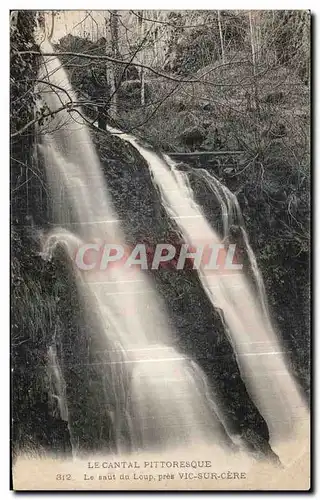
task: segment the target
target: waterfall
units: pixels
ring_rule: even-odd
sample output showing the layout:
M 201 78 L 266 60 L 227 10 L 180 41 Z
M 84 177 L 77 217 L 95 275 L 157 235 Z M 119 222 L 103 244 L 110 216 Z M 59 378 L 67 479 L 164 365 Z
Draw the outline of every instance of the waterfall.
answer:
M 243 272 L 225 274 L 209 271 L 201 266 L 198 272 L 202 285 L 213 305 L 222 311 L 227 327 L 227 332 L 235 352 L 242 377 L 252 398 L 268 424 L 271 444 L 276 451 L 280 443 L 290 436 L 294 438 L 294 432 L 308 421 L 308 412 L 287 366 L 283 350 L 269 319 L 263 283 L 257 264 L 243 225 L 241 212 L 237 200 L 227 189 L 216 182 L 214 178 L 210 178 L 210 186 L 220 203 L 224 225 L 224 232 L 227 236 L 229 226 L 236 217 L 241 220 L 241 226 L 255 279 L 258 285 L 260 298 L 263 306 L 262 310 L 255 297 Z M 222 239 L 206 219 L 200 207 L 195 201 L 187 174 L 178 170 L 174 161 L 168 155 L 159 155 L 149 148 L 142 146 L 136 138 L 112 127 L 108 127 L 108 131 L 134 146 L 145 159 L 155 186 L 160 189 L 163 204 L 169 216 L 176 221 L 186 241 L 194 248 L 202 244 L 222 244 Z
M 66 73 L 56 57 L 45 56 L 39 79 L 39 89 L 44 103 L 53 114 L 49 121 L 43 125 L 40 137 L 39 150 L 44 161 L 48 185 L 51 193 L 55 227 L 42 240 L 42 256 L 46 259 L 52 259 L 58 246 L 64 248 L 70 260 L 77 285 L 78 293 L 89 322 L 93 312 L 97 321 L 96 335 L 105 374 L 104 395 L 114 428 L 114 434 L 118 452 L 122 451 L 123 429 L 127 429 L 134 449 L 156 446 L 163 447 L 211 441 L 218 447 L 222 439 L 229 441 L 222 429 L 219 412 L 204 385 L 205 376 L 192 360 L 184 356 L 176 349 L 165 309 L 146 273 L 118 266 L 109 267 L 106 271 L 81 272 L 73 262 L 74 251 L 83 243 L 95 242 L 125 245 L 125 239 L 120 223 L 114 210 L 98 158 L 83 116 L 67 104 L 78 100 L 71 87 Z M 50 44 L 46 42 L 41 45 L 42 50 L 52 52 Z M 128 310 L 137 312 L 128 316 Z
M 219 200 L 221 208 L 221 214 L 223 222 L 223 237 L 226 238 L 229 236 L 231 226 L 235 225 L 240 228 L 242 238 L 250 266 L 250 270 L 254 280 L 258 294 L 265 321 L 268 322 L 270 319 L 266 292 L 262 276 L 257 264 L 257 260 L 250 244 L 249 239 L 244 224 L 243 218 L 237 197 L 226 186 L 221 183 L 217 177 L 203 169 L 194 169 L 192 173 L 193 176 L 204 180 L 209 190 L 214 194 L 215 198 Z M 169 165 L 170 162 L 174 169 L 174 166 L 171 159 L 167 158 Z
M 55 342 L 49 346 L 48 353 L 49 380 L 50 390 L 50 394 L 53 400 L 56 400 L 58 406 L 60 418 L 69 424 L 68 408 L 67 404 L 66 391 L 66 384 L 62 372 L 58 359 L 56 346 Z

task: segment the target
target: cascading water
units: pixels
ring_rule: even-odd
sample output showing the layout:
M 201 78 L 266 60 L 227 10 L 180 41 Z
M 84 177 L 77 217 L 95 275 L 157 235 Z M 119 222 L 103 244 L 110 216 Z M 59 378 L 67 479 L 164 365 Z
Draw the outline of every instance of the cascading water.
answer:
M 283 351 L 269 319 L 263 283 L 243 225 L 242 229 L 253 272 L 258 286 L 260 298 L 263 307 L 257 302 L 243 273 L 239 272 L 226 274 L 207 272 L 203 265 L 198 271 L 203 287 L 214 306 L 222 310 L 227 326 L 227 332 L 236 354 L 242 377 L 246 383 L 249 392 L 269 426 L 272 447 L 277 451 L 277 446 L 298 428 L 305 425 L 308 420 L 308 412 L 287 367 Z M 216 231 L 211 227 L 194 199 L 187 175 L 177 169 L 174 161 L 167 156 L 162 156 L 141 145 L 135 137 L 108 126 L 108 131 L 135 147 L 147 162 L 154 183 L 160 190 L 163 204 L 169 216 L 175 219 L 186 241 L 194 248 L 203 243 L 210 244 L 221 244 L 222 240 Z M 210 179 L 210 185 L 221 204 L 224 223 L 224 231 L 226 236 L 231 222 L 236 217 L 242 221 L 242 217 L 237 201 L 224 186 L 218 185 L 214 179 Z
M 193 176 L 198 177 L 204 180 L 208 188 L 220 202 L 221 208 L 221 214 L 223 222 L 223 237 L 226 238 L 229 236 L 231 226 L 235 225 L 240 228 L 242 238 L 251 269 L 250 270 L 252 274 L 260 300 L 261 306 L 267 322 L 270 320 L 266 292 L 262 276 L 258 267 L 255 255 L 250 244 L 244 224 L 243 218 L 237 197 L 213 175 L 208 172 L 204 169 L 195 169 L 192 173 Z
M 115 428 L 114 432 L 117 449 L 121 450 L 123 427 L 127 428 L 134 448 L 157 445 L 167 447 L 181 443 L 188 444 L 210 439 L 217 443 L 221 437 L 221 425 L 214 413 L 214 405 L 199 379 L 205 377 L 198 368 L 175 349 L 165 313 L 151 283 L 144 272 L 128 270 L 121 266 L 108 267 L 107 271 L 81 272 L 74 263 L 73 269 L 80 297 L 89 318 L 94 310 L 98 319 L 98 329 L 103 333 L 99 340 L 100 349 L 104 352 L 104 363 L 106 371 L 105 397 L 111 404 L 110 416 Z M 42 253 L 43 257 L 48 259 L 52 257 L 57 246 L 64 247 L 72 262 L 75 249 L 83 243 L 96 242 L 124 245 L 125 240 L 117 217 L 113 210 L 100 165 L 84 120 L 76 111 L 69 111 L 68 103 L 78 101 L 58 58 L 45 56 L 40 76 L 40 89 L 43 101 L 54 114 L 41 136 L 39 148 L 45 164 L 46 172 L 54 206 L 55 223 L 59 226 L 44 237 Z M 42 45 L 42 50 L 52 52 L 51 45 L 47 42 Z M 128 311 L 137 312 L 129 316 Z

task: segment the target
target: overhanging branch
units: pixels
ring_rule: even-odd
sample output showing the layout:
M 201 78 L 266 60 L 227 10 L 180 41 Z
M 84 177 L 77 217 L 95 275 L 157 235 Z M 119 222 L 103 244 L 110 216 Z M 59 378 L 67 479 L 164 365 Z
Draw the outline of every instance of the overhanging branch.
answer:
M 208 71 L 201 75 L 201 78 L 177 78 L 170 74 L 163 73 L 145 64 L 139 63 L 140 62 L 127 61 L 115 58 L 105 55 L 95 55 L 83 53 L 69 52 L 71 51 L 63 52 L 44 52 L 44 53 L 37 51 L 19 51 L 12 55 L 13 58 L 16 55 L 35 55 L 47 57 L 57 57 L 68 56 L 84 58 L 95 60 L 108 61 L 117 64 L 128 66 L 134 66 L 146 69 L 156 75 L 168 80 L 178 83 L 188 83 L 192 84 L 199 83 L 204 83 L 202 79 L 209 74 L 223 67 L 238 64 L 243 64 L 243 61 L 235 61 L 221 64 L 208 70 Z M 204 82 L 208 85 L 218 87 L 234 87 L 239 85 L 237 84 L 228 84 L 220 83 Z

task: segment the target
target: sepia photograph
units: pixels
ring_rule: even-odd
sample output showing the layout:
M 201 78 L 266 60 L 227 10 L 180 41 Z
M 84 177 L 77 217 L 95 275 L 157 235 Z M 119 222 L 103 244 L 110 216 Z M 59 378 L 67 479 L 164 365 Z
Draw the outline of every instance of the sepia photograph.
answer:
M 311 12 L 307 10 L 238 10 L 12 10 L 8 12 L 10 27 L 10 254 L 11 350 L 10 354 L 11 402 L 11 488 L 16 491 L 309 491 L 311 486 L 310 417 L 311 331 L 310 292 L 311 226 Z

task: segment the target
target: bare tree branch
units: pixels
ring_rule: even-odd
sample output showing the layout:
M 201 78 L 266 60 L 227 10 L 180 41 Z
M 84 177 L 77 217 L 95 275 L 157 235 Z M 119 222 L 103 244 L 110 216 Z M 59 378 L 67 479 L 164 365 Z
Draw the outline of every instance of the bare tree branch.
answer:
M 180 28 L 186 29 L 191 28 L 196 28 L 208 26 L 212 26 L 213 25 L 213 21 L 211 21 L 207 23 L 202 23 L 190 25 L 178 24 L 171 23 L 167 21 L 164 21 L 152 19 L 145 17 L 138 13 L 132 10 L 130 12 L 135 16 L 140 19 L 146 21 L 153 22 L 167 26 L 167 27 Z
M 22 128 L 15 132 L 11 134 L 10 138 L 14 138 L 20 135 L 30 127 L 35 124 L 37 123 L 44 118 L 52 116 L 68 108 L 72 103 L 73 106 L 73 102 L 69 102 L 71 103 L 67 103 L 54 111 L 50 111 L 41 115 L 37 117 L 25 124 Z
M 223 67 L 235 64 L 243 64 L 245 61 L 230 62 L 221 64 L 215 67 L 210 69 L 199 78 L 191 79 L 181 78 L 177 78 L 167 73 L 163 73 L 151 67 L 151 66 L 136 62 L 125 61 L 123 60 L 104 55 L 94 55 L 82 53 L 77 53 L 68 51 L 55 53 L 51 52 L 42 53 L 37 51 L 20 51 L 12 55 L 13 58 L 16 55 L 26 55 L 28 54 L 51 57 L 59 57 L 64 56 L 81 57 L 94 60 L 106 60 L 116 64 L 134 66 L 146 69 L 154 74 L 163 78 L 169 80 L 179 83 L 204 83 L 201 78 Z M 239 85 L 237 84 L 231 84 L 204 82 L 208 85 L 218 87 L 234 87 Z

